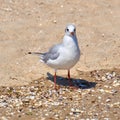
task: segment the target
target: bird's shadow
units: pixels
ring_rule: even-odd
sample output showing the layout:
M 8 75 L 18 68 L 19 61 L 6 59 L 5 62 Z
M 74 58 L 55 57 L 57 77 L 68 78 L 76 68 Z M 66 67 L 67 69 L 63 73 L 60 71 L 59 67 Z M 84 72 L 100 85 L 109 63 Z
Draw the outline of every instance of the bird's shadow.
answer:
M 87 89 L 94 88 L 95 87 L 97 83 L 95 82 L 90 82 L 86 80 L 82 79 L 77 79 L 71 78 L 72 85 L 81 89 Z M 56 83 L 58 85 L 66 86 L 70 86 L 69 81 L 68 79 L 60 76 L 57 76 Z M 47 75 L 47 79 L 52 81 L 53 83 L 54 81 L 54 76 L 48 72 Z

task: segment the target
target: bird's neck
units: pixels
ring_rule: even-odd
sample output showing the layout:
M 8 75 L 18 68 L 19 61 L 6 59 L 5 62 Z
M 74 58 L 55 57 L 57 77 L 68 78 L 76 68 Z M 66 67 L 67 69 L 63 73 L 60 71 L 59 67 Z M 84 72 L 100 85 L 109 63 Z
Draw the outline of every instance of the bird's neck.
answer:
M 76 36 L 74 35 L 75 36 L 71 36 L 65 35 L 63 39 L 63 43 L 65 46 L 69 46 L 74 45 L 78 46 L 78 42 Z

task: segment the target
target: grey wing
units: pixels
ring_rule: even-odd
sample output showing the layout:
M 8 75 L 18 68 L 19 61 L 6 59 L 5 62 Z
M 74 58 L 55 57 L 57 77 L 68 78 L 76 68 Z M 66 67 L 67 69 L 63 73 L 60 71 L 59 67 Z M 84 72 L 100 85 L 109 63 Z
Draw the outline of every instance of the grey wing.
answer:
M 59 51 L 58 51 L 61 45 L 59 44 L 60 45 L 56 45 L 51 48 L 48 52 L 44 53 L 41 54 L 41 57 L 42 61 L 46 63 L 49 59 L 54 60 L 58 58 L 60 54 L 59 55 Z

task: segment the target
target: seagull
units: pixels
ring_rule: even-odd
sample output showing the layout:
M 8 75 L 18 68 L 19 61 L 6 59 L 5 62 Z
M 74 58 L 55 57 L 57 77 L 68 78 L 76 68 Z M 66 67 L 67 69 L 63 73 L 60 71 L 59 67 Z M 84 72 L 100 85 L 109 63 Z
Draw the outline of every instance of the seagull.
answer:
M 65 30 L 65 34 L 63 38 L 63 41 L 59 44 L 57 44 L 51 47 L 48 51 L 48 52 L 43 53 L 35 52 L 29 52 L 29 54 L 36 54 L 40 56 L 40 60 L 49 66 L 49 67 L 54 68 L 55 71 L 54 76 L 54 86 L 56 90 L 56 76 L 57 70 L 67 70 L 68 72 L 68 80 L 71 81 L 70 74 L 70 69 L 79 61 L 80 55 L 80 51 L 77 38 L 76 35 L 76 29 L 75 25 L 71 24 L 70 24 L 66 26 Z

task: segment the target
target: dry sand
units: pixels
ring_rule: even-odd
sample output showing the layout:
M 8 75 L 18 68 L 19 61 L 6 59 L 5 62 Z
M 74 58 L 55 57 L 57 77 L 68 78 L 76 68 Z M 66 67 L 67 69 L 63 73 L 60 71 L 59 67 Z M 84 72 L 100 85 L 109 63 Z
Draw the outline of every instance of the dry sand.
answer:
M 64 0 L 58 1 L 60 0 L 1 0 L 0 3 L 0 86 L 16 86 L 24 85 L 28 84 L 34 80 L 42 78 L 46 78 L 46 73 L 49 72 L 52 74 L 54 73 L 54 70 L 50 68 L 39 62 L 39 57 L 26 54 L 30 51 L 39 51 L 43 52 L 48 50 L 48 48 L 57 43 L 61 42 L 64 32 L 65 26 L 69 23 L 74 23 L 77 28 L 77 35 L 82 54 L 80 60 L 75 67 L 71 69 L 71 74 L 73 78 L 81 78 L 78 71 L 90 71 L 104 69 L 110 69 L 117 68 L 117 72 L 119 73 L 120 65 L 120 0 L 76 0 L 72 1 Z M 66 77 L 66 71 L 59 71 L 58 75 Z
M 39 58 L 27 54 L 28 51 L 39 51 L 43 52 L 48 50 L 48 48 L 57 43 L 61 42 L 66 24 L 70 23 L 74 23 L 77 28 L 77 36 L 79 41 L 79 45 L 82 53 L 81 58 L 77 65 L 72 69 L 72 75 L 76 74 L 76 69 L 83 71 L 87 71 L 97 69 L 101 69 L 105 68 L 106 69 L 115 67 L 120 68 L 120 6 L 120 0 L 113 0 L 105 1 L 107 0 L 98 1 L 100 0 L 84 1 L 80 0 L 70 1 L 60 0 L 62 1 L 54 0 L 47 0 L 43 1 L 37 0 L 30 0 L 32 1 L 26 0 L 17 1 L 11 0 L 1 0 L 0 3 L 0 64 L 0 85 L 16 85 L 25 84 L 31 81 L 36 78 L 38 78 L 46 74 L 48 71 L 52 72 L 54 71 L 39 62 Z M 60 72 L 61 76 L 63 74 Z

